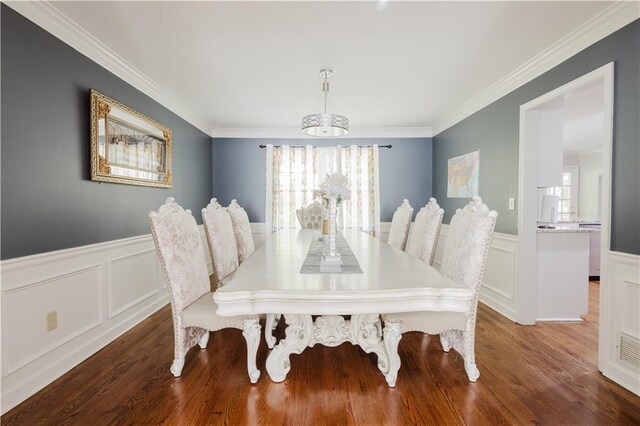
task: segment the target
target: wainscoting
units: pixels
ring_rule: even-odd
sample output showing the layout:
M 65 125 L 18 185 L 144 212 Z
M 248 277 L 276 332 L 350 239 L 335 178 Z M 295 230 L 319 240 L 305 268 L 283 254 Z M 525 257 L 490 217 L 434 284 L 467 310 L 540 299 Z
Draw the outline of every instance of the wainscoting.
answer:
M 150 233 L 142 236 L 7 260 L 1 263 L 2 291 L 1 295 L 2 311 L 2 414 L 62 375 L 167 304 L 169 300 L 165 281 Z M 47 332 L 47 314 L 56 312 L 57 328 Z M 208 250 L 205 250 L 210 272 L 212 271 Z M 201 225 L 201 232 L 205 248 L 204 232 Z
M 640 396 L 640 256 L 614 252 L 609 252 L 608 260 L 609 289 L 600 289 L 601 323 L 608 317 L 609 328 L 600 330 L 600 368 L 603 374 L 636 394 Z

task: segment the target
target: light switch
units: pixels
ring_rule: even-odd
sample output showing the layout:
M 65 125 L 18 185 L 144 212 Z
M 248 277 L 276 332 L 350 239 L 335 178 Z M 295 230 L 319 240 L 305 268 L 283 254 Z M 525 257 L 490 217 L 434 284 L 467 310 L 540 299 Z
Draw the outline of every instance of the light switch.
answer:
M 508 203 L 508 209 L 511 210 L 515 210 L 515 197 L 510 197 Z
M 49 332 L 57 328 L 57 311 L 53 311 L 46 314 L 46 328 L 47 332 Z

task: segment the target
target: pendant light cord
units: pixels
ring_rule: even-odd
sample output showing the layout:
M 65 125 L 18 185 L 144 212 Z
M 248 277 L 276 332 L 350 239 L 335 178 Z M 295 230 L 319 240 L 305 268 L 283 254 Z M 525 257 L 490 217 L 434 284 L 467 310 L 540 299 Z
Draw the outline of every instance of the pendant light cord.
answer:
M 324 114 L 327 114 L 327 100 L 329 89 L 328 77 L 326 71 L 324 74 L 323 93 L 324 91 Z

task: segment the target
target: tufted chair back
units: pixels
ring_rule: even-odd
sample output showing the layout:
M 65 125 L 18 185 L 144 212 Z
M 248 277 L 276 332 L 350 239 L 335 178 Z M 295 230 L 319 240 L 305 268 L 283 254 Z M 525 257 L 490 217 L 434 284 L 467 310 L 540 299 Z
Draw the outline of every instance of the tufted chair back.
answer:
M 401 205 L 398 207 L 393 216 L 387 243 L 400 250 L 404 250 L 406 245 L 407 240 L 413 214 L 413 209 L 406 198 L 404 199 Z
M 477 297 L 480 286 L 497 216 L 497 212 L 489 210 L 480 197 L 475 196 L 469 204 L 462 209 L 458 209 L 452 219 L 449 228 L 440 271 L 444 275 L 473 289 Z
M 202 209 L 202 214 L 203 222 L 213 264 L 215 276 L 219 284 L 228 275 L 236 270 L 239 264 L 235 236 L 231 219 L 227 211 L 218 203 L 216 198 L 213 198 L 207 206 Z
M 322 229 L 323 213 L 323 209 L 320 203 L 314 202 L 308 206 L 300 209 L 296 210 L 296 214 L 300 223 L 301 227 L 304 229 Z
M 154 242 L 157 249 L 168 284 L 172 307 L 175 315 L 179 315 L 185 308 L 210 290 L 210 285 L 208 271 L 197 223 L 189 210 L 185 210 L 175 202 L 174 198 L 169 197 L 157 212 L 149 213 L 150 225 Z
M 227 209 L 229 215 L 231 220 L 238 254 L 238 259 L 240 264 L 255 251 L 255 247 L 248 216 L 245 210 L 233 199 Z
M 429 202 L 423 207 L 420 210 L 416 216 L 414 223 L 409 235 L 406 247 L 406 252 L 412 256 L 422 260 L 431 266 L 433 262 L 437 243 L 444 212 L 437 203 L 436 198 L 430 198 Z

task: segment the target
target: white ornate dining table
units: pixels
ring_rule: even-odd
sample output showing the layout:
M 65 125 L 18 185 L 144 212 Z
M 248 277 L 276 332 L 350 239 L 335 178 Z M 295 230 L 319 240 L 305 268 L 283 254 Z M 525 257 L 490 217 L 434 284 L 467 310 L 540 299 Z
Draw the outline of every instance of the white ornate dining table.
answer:
M 399 362 L 396 345 L 389 344 L 402 338 L 399 326 L 386 327 L 382 336 L 379 314 L 401 312 L 436 311 L 467 312 L 472 300 L 472 290 L 443 276 L 431 266 L 362 232 L 348 231 L 343 234 L 363 273 L 300 273 L 312 240 L 320 237 L 319 230 L 282 230 L 268 236 L 265 243 L 260 247 L 232 274 L 223 280 L 223 284 L 213 295 L 218 306 L 217 314 L 221 316 L 236 316 L 262 314 L 283 314 L 287 325 L 285 338 L 278 343 L 267 357 L 266 370 L 274 382 L 282 382 L 291 368 L 289 357 L 317 344 L 336 346 L 346 342 L 358 345 L 367 353 L 375 353 L 378 358 L 377 366 L 384 375 L 389 386 L 395 386 L 397 368 L 391 368 L 390 363 Z

